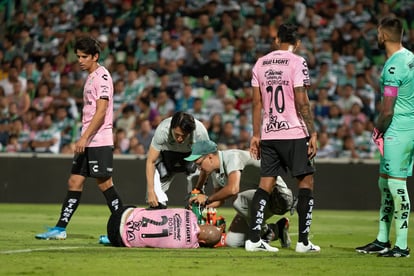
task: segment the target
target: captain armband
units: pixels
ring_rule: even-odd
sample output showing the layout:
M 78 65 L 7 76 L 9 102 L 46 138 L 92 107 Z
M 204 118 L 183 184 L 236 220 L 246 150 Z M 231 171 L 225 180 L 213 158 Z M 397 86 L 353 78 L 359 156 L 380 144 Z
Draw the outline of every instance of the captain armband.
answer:
M 385 86 L 383 91 L 383 95 L 386 96 L 393 97 L 397 97 L 398 93 L 398 87 L 392 86 Z

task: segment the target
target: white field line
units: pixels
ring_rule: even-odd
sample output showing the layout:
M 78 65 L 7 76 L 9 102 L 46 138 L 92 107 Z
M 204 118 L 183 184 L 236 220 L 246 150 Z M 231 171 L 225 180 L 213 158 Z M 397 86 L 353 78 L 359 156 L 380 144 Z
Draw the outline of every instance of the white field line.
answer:
M 10 250 L 0 251 L 0 254 L 10 254 L 29 253 L 33 252 L 50 251 L 58 251 L 65 250 L 84 249 L 90 249 L 103 248 L 104 246 L 100 247 L 92 247 L 94 248 L 88 247 L 54 247 L 40 248 L 24 249 Z

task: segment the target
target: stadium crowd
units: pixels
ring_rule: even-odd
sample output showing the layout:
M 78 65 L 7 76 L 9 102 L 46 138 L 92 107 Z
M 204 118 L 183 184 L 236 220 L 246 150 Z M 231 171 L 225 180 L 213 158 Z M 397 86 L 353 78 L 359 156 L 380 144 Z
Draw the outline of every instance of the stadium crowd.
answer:
M 319 150 L 316 158 L 378 158 L 378 153 L 371 139 L 373 123 L 378 113 L 377 104 L 380 99 L 379 74 L 385 55 L 377 47 L 377 22 L 385 15 L 394 14 L 404 21 L 405 36 L 404 46 L 414 51 L 414 2 L 407 0 L 342 0 L 307 0 L 246 0 L 242 1 L 224 0 L 211 1 L 201 0 L 104 0 L 33 0 L 7 1 L 0 1 L 1 28 L 0 37 L 0 152 L 28 152 L 73 153 L 73 144 L 79 136 L 82 104 L 82 88 L 87 75 L 80 69 L 73 48 L 75 38 L 85 33 L 95 37 L 101 44 L 100 62 L 112 73 L 114 84 L 114 138 L 116 154 L 146 154 L 155 128 L 165 118 L 177 111 L 187 111 L 204 123 L 211 139 L 222 148 L 248 149 L 252 132 L 251 117 L 251 69 L 257 58 L 273 49 L 275 35 L 280 24 L 289 22 L 299 24 L 303 43 L 297 53 L 305 57 L 310 68 L 312 84 L 309 91 L 318 131 Z

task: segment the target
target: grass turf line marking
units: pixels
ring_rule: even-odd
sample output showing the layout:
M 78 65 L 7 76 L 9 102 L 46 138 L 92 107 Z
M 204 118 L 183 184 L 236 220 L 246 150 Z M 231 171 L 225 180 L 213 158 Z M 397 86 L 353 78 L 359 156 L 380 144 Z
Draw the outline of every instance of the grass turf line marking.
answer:
M 50 247 L 46 248 L 42 248 L 28 249 L 8 250 L 4 251 L 0 251 L 0 254 L 10 254 L 27 253 L 33 252 L 48 251 L 52 250 L 54 251 L 65 250 L 82 249 L 80 248 L 85 249 L 85 247 Z

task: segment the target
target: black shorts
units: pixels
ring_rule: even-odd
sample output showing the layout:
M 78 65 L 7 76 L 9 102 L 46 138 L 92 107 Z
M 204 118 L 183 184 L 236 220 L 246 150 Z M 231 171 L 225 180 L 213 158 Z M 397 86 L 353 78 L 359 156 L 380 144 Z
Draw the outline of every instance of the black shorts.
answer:
M 107 178 L 112 176 L 113 170 L 113 146 L 103 146 L 101 147 L 89 147 L 85 148 L 84 154 L 75 154 L 73 160 L 71 172 L 72 174 L 81 175 L 86 177 L 99 178 Z
M 308 147 L 308 138 L 301 138 L 303 139 L 281 140 L 261 140 L 261 176 L 267 177 L 271 176 L 275 177 L 279 175 L 283 175 L 287 168 L 289 169 L 292 176 L 296 177 L 313 173 L 315 172 L 313 161 L 308 159 L 307 153 Z

